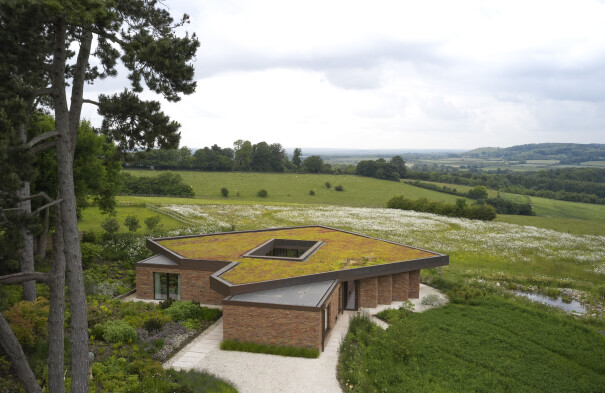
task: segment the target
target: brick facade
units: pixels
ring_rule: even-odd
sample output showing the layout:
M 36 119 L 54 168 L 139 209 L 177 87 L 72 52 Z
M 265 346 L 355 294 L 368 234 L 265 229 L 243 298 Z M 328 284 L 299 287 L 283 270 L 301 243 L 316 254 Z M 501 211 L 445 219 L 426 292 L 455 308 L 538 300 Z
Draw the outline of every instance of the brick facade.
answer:
M 393 275 L 386 275 L 384 276 L 378 276 L 378 304 L 390 305 L 392 301 L 392 281 Z
M 313 311 L 305 311 L 289 309 L 223 305 L 223 336 L 225 340 L 234 339 L 272 345 L 282 345 L 300 347 L 313 347 L 321 351 L 321 340 L 322 336 L 321 327 L 321 310 Z
M 220 305 L 224 296 L 210 288 L 210 275 L 215 272 L 209 271 L 174 269 L 162 267 L 140 266 L 136 266 L 136 289 L 137 297 L 141 299 L 154 299 L 154 289 L 153 272 L 163 273 L 180 274 L 180 298 L 184 300 L 194 300 L 203 304 L 207 304 Z
M 403 301 L 408 300 L 409 284 L 409 275 L 408 271 L 403 273 L 397 273 L 392 275 L 392 301 Z
M 409 282 L 408 297 L 412 299 L 418 299 L 419 297 L 420 272 L 420 270 L 416 270 L 414 271 L 410 271 L 409 274 Z
M 359 280 L 359 288 L 358 295 L 359 293 L 358 305 L 359 307 L 368 308 L 373 308 L 377 307 L 378 303 L 378 277 L 368 278 Z

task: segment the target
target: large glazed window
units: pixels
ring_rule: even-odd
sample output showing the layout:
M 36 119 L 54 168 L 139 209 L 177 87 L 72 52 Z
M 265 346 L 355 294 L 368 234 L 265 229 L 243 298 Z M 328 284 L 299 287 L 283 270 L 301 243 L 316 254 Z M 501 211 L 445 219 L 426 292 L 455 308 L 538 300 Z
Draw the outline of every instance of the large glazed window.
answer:
M 304 261 L 326 242 L 320 241 L 312 241 L 283 239 L 272 239 L 253 249 L 243 255 L 245 257 L 267 259 L 273 259 L 295 261 Z
M 180 299 L 180 279 L 179 274 L 167 273 L 162 273 L 154 272 L 154 299 L 159 300 L 164 300 L 170 297 L 171 299 L 178 300 Z

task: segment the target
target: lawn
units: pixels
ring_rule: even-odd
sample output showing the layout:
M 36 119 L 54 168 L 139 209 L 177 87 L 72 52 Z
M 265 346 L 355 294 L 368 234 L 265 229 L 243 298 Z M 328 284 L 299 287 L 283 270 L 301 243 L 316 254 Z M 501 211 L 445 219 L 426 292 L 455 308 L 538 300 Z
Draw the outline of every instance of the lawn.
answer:
M 583 325 L 568 317 L 545 311 L 536 306 L 495 296 L 480 296 L 460 304 L 449 304 L 440 308 L 391 319 L 391 326 L 385 331 L 372 326 L 370 321 L 359 317 L 354 320 L 342 346 L 338 369 L 340 380 L 346 391 L 357 392 L 574 392 L 599 392 L 605 385 L 605 337 L 595 329 Z
M 283 173 L 208 172 L 186 171 L 178 171 L 185 183 L 192 186 L 196 194 L 196 198 L 232 201 L 274 202 L 293 203 L 384 207 L 392 196 L 404 193 L 407 197 L 415 199 L 423 197 L 428 199 L 449 202 L 454 202 L 458 197 L 412 186 L 403 183 L 350 175 L 303 174 Z M 154 176 L 161 172 L 154 171 L 132 170 L 127 172 L 135 176 Z M 223 186 L 229 190 L 229 198 L 222 198 L 220 191 Z M 265 199 L 256 195 L 260 189 L 268 190 L 268 195 Z M 342 185 L 345 190 L 340 192 L 333 189 L 338 185 Z M 325 182 L 331 183 L 331 189 L 326 189 Z M 310 190 L 315 192 L 314 196 L 310 195 Z

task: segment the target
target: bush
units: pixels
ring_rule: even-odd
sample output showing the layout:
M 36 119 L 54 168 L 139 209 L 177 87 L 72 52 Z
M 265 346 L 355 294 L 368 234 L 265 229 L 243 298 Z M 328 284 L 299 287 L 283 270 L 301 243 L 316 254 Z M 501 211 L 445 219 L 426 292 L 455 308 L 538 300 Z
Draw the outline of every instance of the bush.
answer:
M 435 307 L 443 305 L 446 303 L 445 300 L 438 295 L 436 294 L 429 294 L 431 295 L 424 296 L 421 301 L 422 306 L 423 305 L 433 306 Z
M 149 333 L 156 332 L 161 330 L 164 324 L 164 323 L 161 319 L 156 317 L 154 317 L 147 319 L 143 324 L 143 326 Z
M 176 301 L 170 297 L 165 300 L 160 302 L 159 305 L 160 309 L 164 309 L 163 310 L 168 308 Z
M 47 335 L 47 324 L 49 313 L 49 303 L 48 299 L 39 296 L 34 302 L 24 301 L 19 302 L 3 313 L 18 340 L 23 346 L 30 347 L 34 346 L 37 337 L 45 338 Z
M 205 307 L 201 307 L 197 302 L 175 301 L 171 306 L 166 309 L 166 313 L 172 317 L 173 321 L 178 322 L 189 320 L 199 320 L 212 321 L 218 319 L 222 312 L 218 309 L 213 309 Z
M 113 238 L 114 233 L 118 231 L 120 227 L 118 222 L 117 221 L 114 217 L 111 217 L 101 222 L 101 227 L 105 232 Z
M 82 256 L 82 261 L 85 266 L 97 261 L 101 258 L 103 251 L 103 246 L 95 244 L 86 242 L 82 242 L 80 245 Z
M 127 227 L 130 232 L 134 233 L 140 228 L 140 224 L 138 218 L 134 215 L 128 215 L 124 221 L 124 225 Z
M 326 188 L 329 189 L 331 188 L 331 184 L 328 182 L 326 182 L 325 185 Z
M 145 218 L 144 222 L 149 232 L 153 232 L 159 223 L 160 223 L 161 219 L 159 215 L 154 215 L 156 216 L 152 216 Z
M 268 196 L 268 192 L 264 189 L 262 189 L 258 191 L 257 194 L 258 197 L 263 197 L 263 198 Z
M 338 185 L 334 188 L 335 190 L 336 191 L 344 191 L 344 189 L 342 185 Z
M 314 190 L 310 190 L 309 193 L 310 196 L 314 196 L 315 195 L 315 191 Z
M 238 351 L 245 352 L 270 354 L 284 356 L 292 357 L 315 358 L 319 357 L 319 350 L 316 348 L 307 348 L 284 346 L 269 345 L 250 342 L 243 342 L 235 340 L 224 340 L 220 346 L 222 350 Z
M 226 187 L 222 187 L 220 191 L 222 196 L 226 198 L 227 197 L 228 197 L 229 192 L 227 188 Z
M 109 321 L 103 324 L 103 338 L 106 342 L 111 343 L 122 343 L 133 342 L 137 338 L 136 330 L 123 320 L 119 319 L 114 321 Z

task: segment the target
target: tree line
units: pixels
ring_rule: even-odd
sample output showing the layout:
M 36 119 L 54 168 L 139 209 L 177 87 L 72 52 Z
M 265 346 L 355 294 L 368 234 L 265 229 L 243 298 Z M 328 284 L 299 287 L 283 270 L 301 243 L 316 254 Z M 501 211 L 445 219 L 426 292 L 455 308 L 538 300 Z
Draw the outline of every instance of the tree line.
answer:
M 545 170 L 530 172 L 515 172 L 508 170 L 500 170 L 484 172 L 480 171 L 462 170 L 456 168 L 426 164 L 417 164 L 409 170 L 406 177 L 410 179 L 438 182 L 471 186 L 482 186 L 506 192 L 555 199 L 578 202 L 605 204 L 605 169 L 599 168 L 568 168 Z
M 491 206 L 484 204 L 476 203 L 470 206 L 466 204 L 466 200 L 462 198 L 457 199 L 454 204 L 440 201 L 430 201 L 426 198 L 422 198 L 414 200 L 406 198 L 401 194 L 390 199 L 387 203 L 387 208 L 406 210 L 410 210 L 447 216 L 452 217 L 457 217 L 488 221 L 495 219 L 497 215 L 495 209 Z

